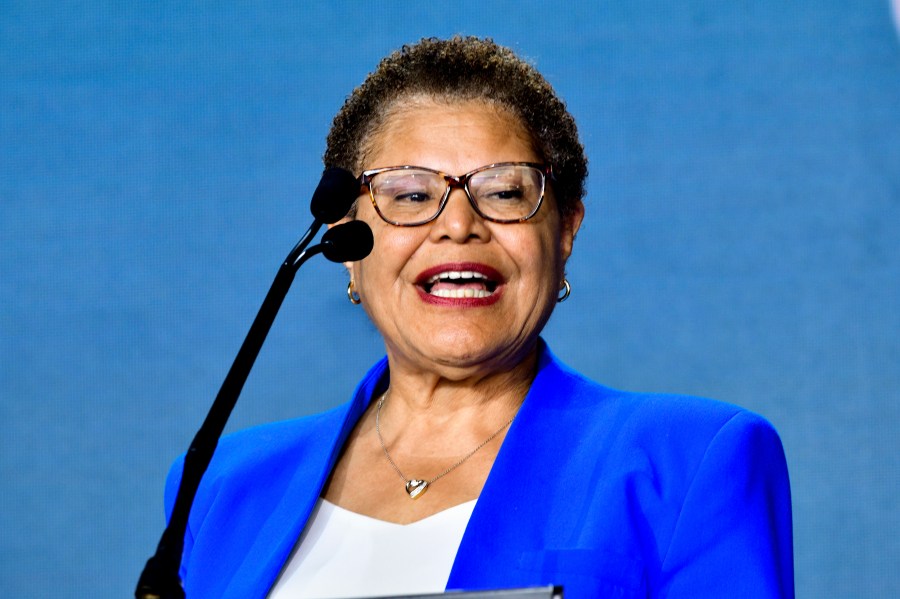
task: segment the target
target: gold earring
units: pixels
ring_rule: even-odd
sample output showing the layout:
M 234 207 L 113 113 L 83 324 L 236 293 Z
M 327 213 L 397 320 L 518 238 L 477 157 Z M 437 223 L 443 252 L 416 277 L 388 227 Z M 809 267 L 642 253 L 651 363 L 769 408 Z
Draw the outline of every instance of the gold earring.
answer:
M 359 305 L 361 302 L 361 298 L 359 294 L 354 290 L 354 283 L 352 278 L 348 284 L 347 291 L 347 295 L 350 302 L 355 305 Z
M 557 302 L 561 303 L 567 300 L 571 292 L 571 286 L 566 277 L 563 278 L 562 285 L 560 288 L 561 292 L 564 288 L 564 293 L 558 297 Z

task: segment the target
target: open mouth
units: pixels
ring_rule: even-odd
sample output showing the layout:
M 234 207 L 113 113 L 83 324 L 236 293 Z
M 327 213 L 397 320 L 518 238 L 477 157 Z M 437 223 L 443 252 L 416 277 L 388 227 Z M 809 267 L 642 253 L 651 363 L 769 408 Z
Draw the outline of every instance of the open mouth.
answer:
M 470 271 L 449 271 L 432 277 L 425 282 L 423 286 L 426 292 L 437 297 L 452 298 L 483 298 L 492 295 L 497 286 L 497 282 L 491 280 L 481 273 Z
M 445 265 L 429 269 L 420 275 L 418 285 L 423 292 L 429 297 L 446 299 L 450 300 L 481 299 L 491 298 L 497 291 L 502 282 L 502 276 L 495 269 L 479 264 L 467 264 L 463 265 Z

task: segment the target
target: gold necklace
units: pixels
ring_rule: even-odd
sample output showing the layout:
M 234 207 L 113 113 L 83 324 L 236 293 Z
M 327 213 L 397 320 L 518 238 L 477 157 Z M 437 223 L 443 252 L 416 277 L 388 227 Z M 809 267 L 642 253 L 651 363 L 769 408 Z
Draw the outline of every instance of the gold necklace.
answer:
M 384 442 L 380 429 L 380 414 L 388 393 L 386 391 L 378 401 L 375 420 L 377 437 L 385 456 L 393 468 L 405 484 L 405 489 L 410 498 L 414 500 L 422 496 L 432 483 L 443 477 L 461 465 L 479 450 L 491 441 L 512 423 L 516 416 L 515 415 L 475 448 L 452 465 L 430 480 L 419 479 L 415 478 L 410 479 L 406 477 L 391 457 Z

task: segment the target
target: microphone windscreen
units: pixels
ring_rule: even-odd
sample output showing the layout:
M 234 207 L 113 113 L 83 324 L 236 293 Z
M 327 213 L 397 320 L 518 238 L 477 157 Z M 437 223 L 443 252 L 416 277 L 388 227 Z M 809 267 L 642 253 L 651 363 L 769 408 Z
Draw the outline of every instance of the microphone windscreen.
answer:
M 321 244 L 323 248 L 322 253 L 328 260 L 335 262 L 350 262 L 360 260 L 369 255 L 374 245 L 374 239 L 370 226 L 362 221 L 354 220 L 332 227 L 323 235 Z
M 359 194 L 360 185 L 356 177 L 350 172 L 341 168 L 333 167 L 325 170 L 311 200 L 311 212 L 317 221 L 327 224 L 335 223 L 346 215 Z

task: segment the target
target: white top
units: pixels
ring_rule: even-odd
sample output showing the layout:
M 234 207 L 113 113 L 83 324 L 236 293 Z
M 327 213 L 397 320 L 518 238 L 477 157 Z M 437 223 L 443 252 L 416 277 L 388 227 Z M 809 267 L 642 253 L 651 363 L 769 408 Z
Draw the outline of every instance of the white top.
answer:
M 404 525 L 383 521 L 347 510 L 320 498 L 306 528 L 269 595 L 269 599 L 331 599 L 353 597 L 376 597 L 393 595 L 439 593 L 444 591 L 461 540 L 475 505 L 475 500 L 458 505 L 416 522 Z

